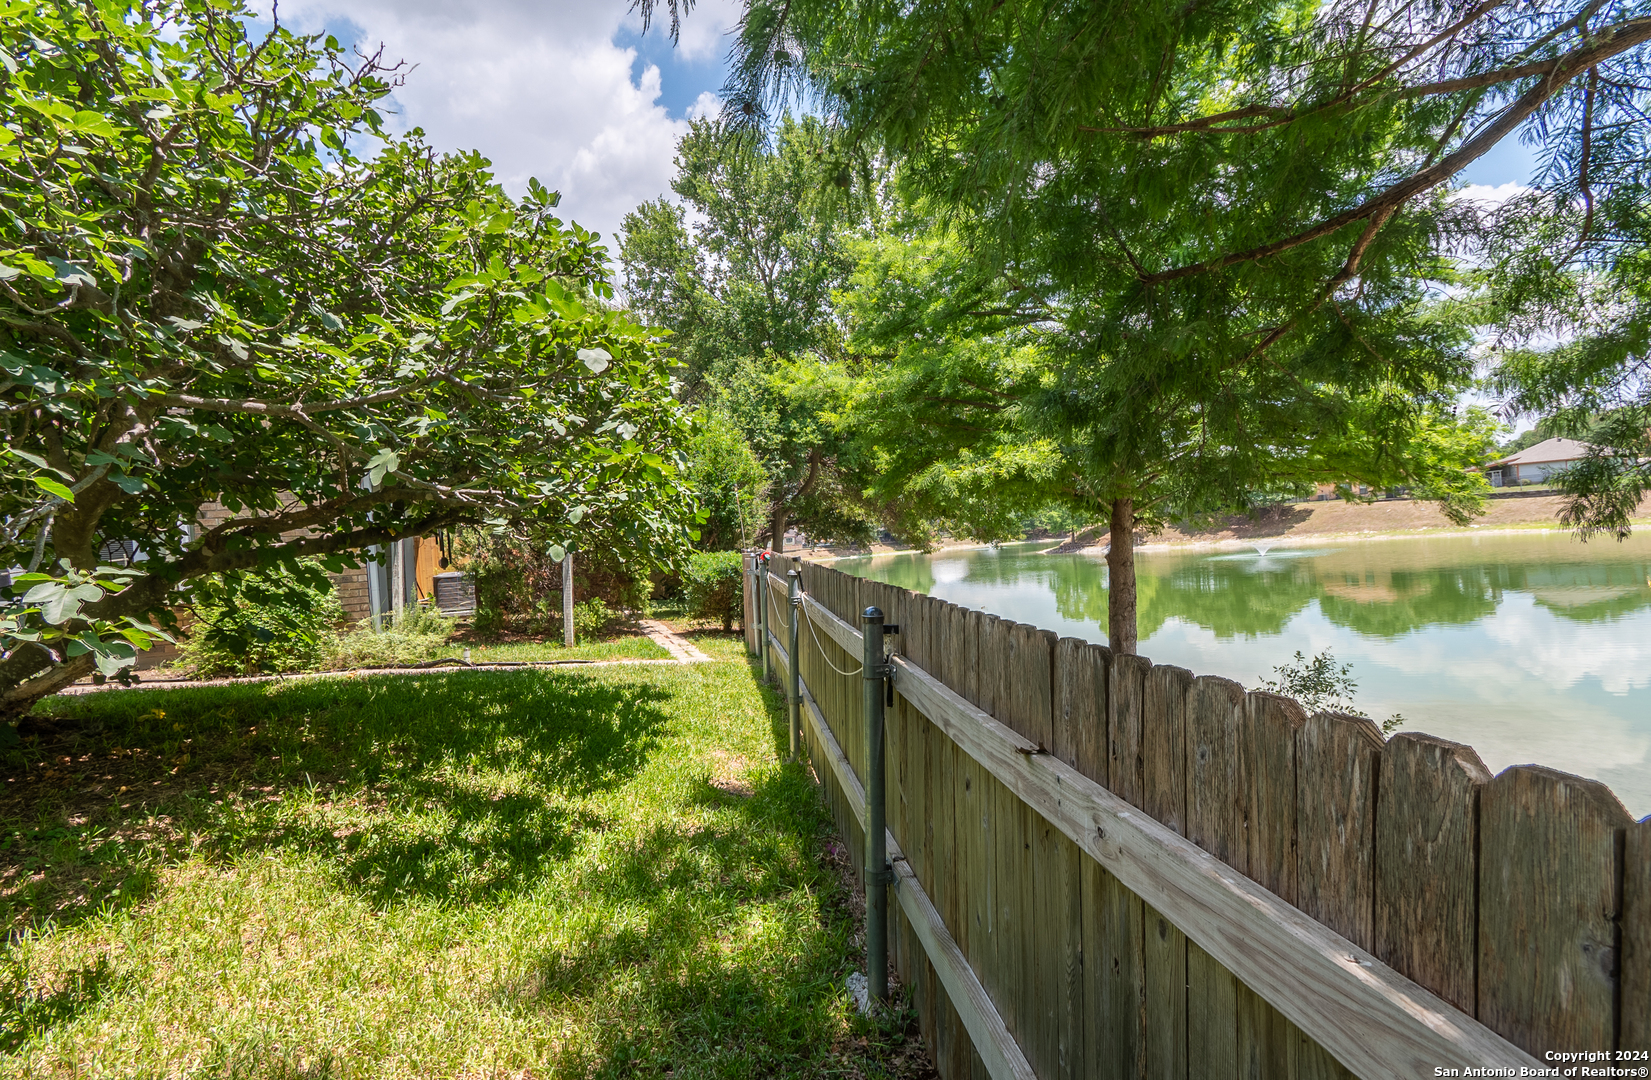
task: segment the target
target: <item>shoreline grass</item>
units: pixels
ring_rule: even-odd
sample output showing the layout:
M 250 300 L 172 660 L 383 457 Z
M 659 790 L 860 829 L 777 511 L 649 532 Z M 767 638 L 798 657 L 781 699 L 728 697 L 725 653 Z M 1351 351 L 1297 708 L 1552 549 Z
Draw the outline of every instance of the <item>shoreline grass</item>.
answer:
M 911 1020 L 876 1028 L 853 1013 L 842 982 L 858 961 L 845 890 L 829 861 L 829 820 L 803 767 L 779 764 L 786 733 L 776 696 L 758 687 L 733 638 L 711 664 L 374 677 L 88 695 L 43 703 L 32 745 L 9 755 L 0 814 L 0 916 L 11 930 L 0 964 L 0 1076 L 340 1077 L 926 1076 Z

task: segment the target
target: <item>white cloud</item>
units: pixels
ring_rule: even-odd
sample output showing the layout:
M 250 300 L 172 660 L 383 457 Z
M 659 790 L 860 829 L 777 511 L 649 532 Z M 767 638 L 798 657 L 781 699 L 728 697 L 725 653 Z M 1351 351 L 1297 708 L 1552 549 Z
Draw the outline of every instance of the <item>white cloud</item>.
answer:
M 1483 210 L 1492 210 L 1513 198 L 1532 190 L 1528 185 L 1512 182 L 1508 182 L 1494 186 L 1482 184 L 1467 184 L 1450 192 L 1453 200 L 1470 201 L 1480 204 Z
M 688 107 L 685 114 L 688 119 L 715 119 L 721 112 L 723 104 L 722 100 L 717 94 L 710 91 L 704 91 L 698 96 L 693 104 Z
M 678 48 L 686 59 L 694 60 L 712 57 L 723 52 L 728 44 L 726 35 L 737 23 L 743 11 L 743 4 L 738 0 L 698 0 L 693 10 L 682 22 Z M 640 29 L 640 18 L 632 14 L 630 22 L 634 29 Z M 662 31 L 665 27 L 657 20 L 654 26 Z
M 614 44 L 616 32 L 641 28 L 623 0 L 494 0 L 457 4 L 440 0 L 286 0 L 282 18 L 302 28 L 353 28 L 364 46 L 384 43 L 386 55 L 415 65 L 395 95 L 399 128 L 422 127 L 437 149 L 476 149 L 493 162 L 495 173 L 508 191 L 522 192 L 530 175 L 562 193 L 561 216 L 601 233 L 612 252 L 620 219 L 639 202 L 668 192 L 675 144 L 687 127 L 660 104 L 660 71 L 651 64 L 635 75 L 636 50 Z M 738 15 L 730 0 L 699 3 L 684 22 L 680 54 L 685 60 L 702 59 L 722 50 L 725 30 Z M 692 107 L 696 116 L 716 107 L 715 96 L 705 92 Z M 649 34 L 665 33 L 658 20 Z

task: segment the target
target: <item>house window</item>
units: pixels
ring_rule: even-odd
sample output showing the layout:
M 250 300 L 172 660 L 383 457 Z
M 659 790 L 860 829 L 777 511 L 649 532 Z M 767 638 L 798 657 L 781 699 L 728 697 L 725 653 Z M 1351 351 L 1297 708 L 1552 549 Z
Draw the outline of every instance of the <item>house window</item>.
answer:
M 99 563 L 129 568 L 137 559 L 139 554 L 137 542 L 133 540 L 112 540 L 104 543 L 99 549 L 97 558 Z

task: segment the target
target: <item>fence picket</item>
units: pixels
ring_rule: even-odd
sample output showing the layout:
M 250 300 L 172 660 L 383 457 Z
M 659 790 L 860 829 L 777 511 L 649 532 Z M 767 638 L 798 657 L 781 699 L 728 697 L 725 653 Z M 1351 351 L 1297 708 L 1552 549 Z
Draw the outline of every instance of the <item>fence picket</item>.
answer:
M 1247 693 L 1241 715 L 1243 726 L 1239 734 L 1246 828 L 1244 873 L 1290 903 L 1298 903 L 1296 804 L 1296 734 L 1306 721 L 1304 709 L 1291 699 L 1269 692 Z
M 1238 736 L 1245 691 L 1236 682 L 1212 676 L 1195 677 L 1187 706 L 1188 786 L 1187 839 L 1241 872 L 1245 872 L 1242 776 Z M 1225 1080 L 1238 1077 L 1238 980 L 1191 941 L 1187 945 L 1188 994 L 1188 1061 L 1201 1063 L 1207 1080 Z
M 1181 834 L 1186 835 L 1187 762 L 1187 706 L 1194 677 L 1191 672 L 1179 667 L 1161 665 L 1152 667 L 1145 678 L 1141 746 L 1141 807 L 1166 826 Z
M 1143 809 L 1164 824 L 1185 836 L 1187 784 L 1187 710 L 1194 677 L 1189 670 L 1160 664 L 1148 670 L 1144 685 L 1141 772 Z M 1187 943 L 1184 933 L 1147 904 L 1142 907 L 1142 969 L 1146 1016 L 1153 1019 L 1146 1024 L 1144 1052 L 1146 1076 L 1180 1078 L 1187 1076 Z
M 1472 748 L 1426 735 L 1402 733 L 1383 746 L 1377 802 L 1374 865 L 1373 953 L 1383 962 L 1470 1014 L 1476 1014 L 1479 818 L 1480 790 L 1491 776 Z
M 1113 655 L 1108 678 L 1107 763 L 1107 787 L 1133 805 L 1144 807 L 1142 766 L 1143 710 L 1145 703 L 1145 683 L 1152 661 L 1138 655 L 1119 654 Z
M 1149 905 L 1142 904 L 1143 984 L 1146 1014 L 1149 1019 L 1144 1035 L 1145 1076 L 1167 1080 L 1184 1080 L 1188 1075 L 1187 1041 L 1188 1037 L 1188 943 L 1184 933 Z
M 1621 1023 L 1617 1048 L 1624 1050 L 1651 1050 L 1651 816 L 1627 828 L 1624 845 L 1624 892 L 1621 959 L 1618 968 L 1622 972 Z
M 1239 982 L 1222 966 L 1190 940 L 1187 944 L 1187 1054 L 1189 1062 L 1197 1063 L 1190 1074 L 1204 1080 L 1238 1080 L 1239 1072 L 1237 1012 Z
M 1308 718 L 1297 734 L 1298 907 L 1367 950 L 1372 947 L 1375 805 L 1383 739 L 1378 728 L 1370 719 L 1322 712 Z
M 1546 1051 L 1615 1046 L 1617 921 L 1622 911 L 1617 860 L 1619 841 L 1632 819 L 1604 784 L 1539 766 L 1518 766 L 1507 769 L 1483 787 L 1481 797 L 1478 1018 L 1538 1058 Z
M 1110 1079 L 1140 1077 L 1144 1061 L 1143 1035 L 1144 1001 L 1142 992 L 1140 938 L 1134 931 L 1140 926 L 1141 901 L 1094 860 L 1085 856 L 1082 884 L 1085 1012 L 1089 1020 L 1085 1030 L 1086 1076 Z

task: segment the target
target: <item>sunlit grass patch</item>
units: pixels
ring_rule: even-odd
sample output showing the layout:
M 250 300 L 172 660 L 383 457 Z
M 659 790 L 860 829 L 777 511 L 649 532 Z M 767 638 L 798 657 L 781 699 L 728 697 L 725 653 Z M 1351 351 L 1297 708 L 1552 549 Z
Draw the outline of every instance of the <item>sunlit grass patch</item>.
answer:
M 843 979 L 856 963 L 840 880 L 819 860 L 828 822 L 802 769 L 777 761 L 785 730 L 772 695 L 758 689 L 744 660 L 708 664 L 317 680 L 166 691 L 115 692 L 49 702 L 37 745 L 11 761 L 5 790 L 0 915 L 13 930 L 0 969 L 0 1076 L 441 1077 L 891 1075 L 904 1033 L 867 1030 L 844 999 Z
M 471 645 L 471 660 L 476 663 L 534 661 L 642 659 L 661 659 L 670 657 L 668 651 L 645 636 L 630 635 L 597 642 L 582 642 L 570 648 L 558 640 Z M 463 643 L 449 646 L 454 655 L 462 655 Z

